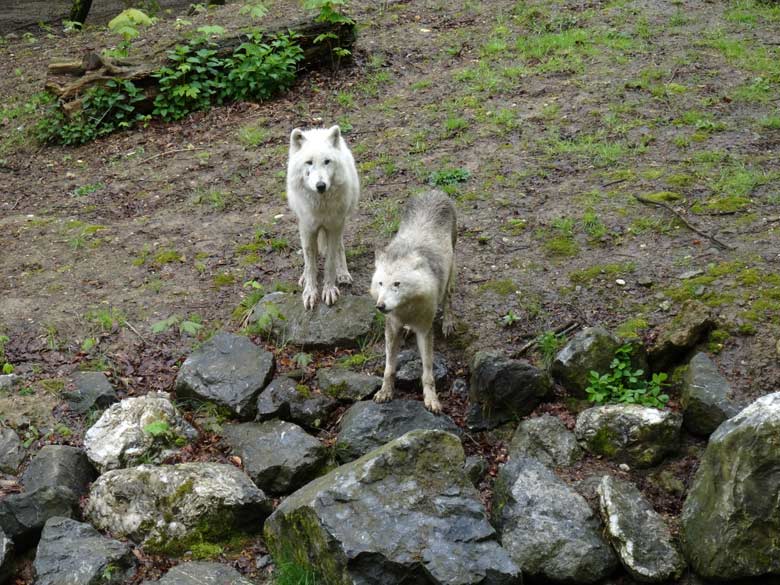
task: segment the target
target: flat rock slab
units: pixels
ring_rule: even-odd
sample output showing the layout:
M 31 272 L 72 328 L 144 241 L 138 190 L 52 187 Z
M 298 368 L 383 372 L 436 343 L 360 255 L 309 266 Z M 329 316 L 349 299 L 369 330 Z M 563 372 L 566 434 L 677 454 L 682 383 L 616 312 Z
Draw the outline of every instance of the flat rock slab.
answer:
M 619 564 L 609 544 L 602 538 L 600 522 L 584 499 L 543 464 L 533 459 L 512 459 L 500 469 L 494 489 L 493 506 L 493 522 L 501 534 L 501 543 L 526 576 L 558 582 L 585 584 L 595 583 L 611 574 Z
M 119 585 L 129 579 L 135 571 L 135 559 L 128 545 L 101 535 L 91 526 L 65 517 L 55 517 L 48 520 L 44 526 L 34 562 L 36 585 Z
M 228 333 L 219 333 L 210 339 L 188 357 L 182 365 L 176 380 L 175 389 L 178 398 L 210 401 L 226 407 L 236 416 L 246 420 L 254 417 L 256 398 L 272 377 L 275 369 L 275 362 L 273 354 L 254 344 L 247 337 Z
M 88 486 L 98 475 L 83 450 L 75 447 L 62 445 L 46 445 L 37 452 L 21 477 L 21 482 L 27 492 L 43 487 L 63 486 L 70 489 L 79 497 L 88 492 Z
M 320 368 L 317 373 L 317 381 L 320 388 L 324 393 L 337 400 L 353 402 L 357 402 L 370 397 L 380 389 L 383 380 L 377 376 L 355 372 L 342 368 Z
M 637 467 L 650 467 L 659 463 L 669 454 L 677 450 L 682 422 L 682 415 L 677 412 L 632 404 L 612 404 L 589 408 L 578 415 L 575 431 L 575 435 L 585 449 L 594 454 Z
M 312 567 L 322 572 L 325 583 L 424 583 L 434 585 L 518 585 L 522 582 L 519 570 L 498 543 L 495 531 L 488 521 L 477 491 L 463 473 L 464 452 L 457 436 L 441 431 L 413 431 L 372 452 L 313 481 L 285 499 L 266 522 L 264 529 L 266 542 L 276 561 L 294 557 L 299 565 Z
M 708 332 L 717 325 L 710 308 L 698 301 L 687 301 L 682 307 L 680 313 L 672 320 L 661 327 L 654 343 L 649 349 L 648 356 L 651 367 L 655 371 L 664 371 L 676 364 L 684 361 L 696 344 L 700 342 Z
M 604 476 L 597 489 L 600 513 L 605 525 L 607 535 L 621 562 L 631 576 L 641 582 L 662 583 L 679 578 L 685 567 L 684 561 L 674 545 L 672 536 L 662 517 L 657 513 L 633 484 L 610 476 Z
M 101 475 L 91 488 L 90 497 L 85 509 L 85 517 L 99 530 L 110 530 L 115 536 L 126 537 L 145 546 L 148 551 L 175 555 L 183 553 L 192 543 L 205 542 L 217 543 L 242 531 L 258 531 L 263 521 L 271 511 L 271 502 L 261 490 L 255 486 L 246 474 L 231 465 L 212 463 L 184 463 L 164 466 L 143 465 L 128 469 L 113 470 Z
M 15 475 L 25 456 L 25 451 L 18 435 L 13 429 L 0 425 L 0 472 Z
M 509 449 L 510 456 L 514 458 L 529 457 L 536 459 L 550 467 L 564 467 L 572 465 L 582 458 L 583 453 L 573 433 L 569 431 L 559 418 L 546 414 L 539 417 L 532 418 L 522 421 L 518 426 L 513 436 Z
M 322 443 L 295 424 L 277 420 L 272 420 L 267 422 L 226 425 L 223 428 L 223 441 L 230 446 L 231 451 L 242 459 L 244 469 L 256 485 L 266 492 L 275 495 L 287 494 L 304 485 L 324 471 L 327 464 L 327 451 Z
M 232 567 L 214 562 L 200 562 L 196 561 L 182 563 L 171 569 L 161 578 L 157 581 L 145 581 L 142 585 L 256 585 L 255 583 L 246 579 Z
M 338 405 L 337 401 L 329 395 L 310 392 L 308 387 L 300 385 L 290 378 L 282 377 L 273 380 L 259 396 L 256 405 L 256 420 L 263 421 L 278 418 L 309 428 L 320 428 L 325 424 Z
M 15 429 L 20 429 L 33 426 L 43 435 L 57 426 L 52 411 L 61 404 L 57 398 L 48 393 L 39 392 L 33 395 L 21 395 L 17 393 L 9 396 L 0 396 L 0 412 L 3 416 L 3 421 L 6 426 Z
M 259 301 L 252 311 L 249 322 L 263 324 L 278 339 L 302 347 L 358 347 L 358 340 L 370 332 L 374 322 L 376 311 L 373 300 L 368 296 L 359 296 L 345 295 L 330 307 L 321 302 L 317 304 L 313 310 L 306 310 L 299 295 L 278 292 L 267 295 Z
M 106 471 L 134 465 L 146 460 L 160 462 L 172 455 L 187 443 L 196 440 L 199 434 L 181 415 L 170 399 L 168 394 L 159 392 L 137 397 L 127 398 L 109 407 L 86 433 L 84 439 L 85 451 L 90 461 L 101 471 Z
M 691 433 L 701 436 L 708 437 L 722 422 L 738 413 L 740 409 L 738 405 L 732 401 L 732 390 L 730 385 L 720 374 L 716 366 L 705 353 L 697 353 L 690 361 L 684 378 L 681 399 L 684 414 L 683 425 Z
M 620 340 L 602 326 L 586 328 L 576 334 L 562 349 L 557 355 L 551 366 L 551 375 L 572 395 L 583 398 L 587 396 L 585 389 L 590 385 L 588 380 L 590 371 L 607 372 L 617 349 L 621 346 Z
M 43 487 L 30 492 L 24 492 L 8 496 L 0 501 L 0 529 L 18 545 L 21 546 L 36 542 L 45 523 L 51 518 L 56 516 L 73 517 L 77 513 L 79 501 L 78 496 L 71 490 L 61 486 L 55 487 Z
M 422 387 L 421 379 L 422 375 L 422 361 L 417 350 L 410 349 L 406 349 L 399 352 L 398 357 L 396 376 L 396 383 L 401 387 Z M 437 386 L 446 380 L 448 373 L 448 365 L 444 356 L 439 353 L 435 352 L 433 356 L 433 369 L 434 381 Z
M 76 372 L 72 374 L 63 396 L 73 411 L 79 414 L 83 414 L 96 407 L 103 409 L 118 401 L 116 393 L 105 374 L 101 372 Z
M 477 352 L 472 360 L 469 393 L 470 406 L 467 416 L 467 423 L 470 428 L 476 430 L 491 429 L 509 421 L 516 420 L 531 413 L 552 388 L 552 381 L 547 373 L 533 366 L 526 361 L 510 359 L 497 352 Z
M 421 401 L 395 399 L 385 403 L 377 403 L 372 400 L 359 402 L 350 407 L 343 416 L 336 444 L 336 454 L 340 461 L 345 462 L 355 459 L 413 430 L 440 430 L 460 435 L 461 431 L 448 415 L 441 414 L 436 415 L 427 410 Z
M 722 423 L 711 436 L 684 503 L 681 519 L 681 540 L 685 556 L 694 571 L 705 579 L 730 580 L 764 577 L 773 582 L 780 580 L 780 508 L 780 482 L 777 477 L 780 472 L 780 398 L 779 392 L 759 398 L 735 416 Z

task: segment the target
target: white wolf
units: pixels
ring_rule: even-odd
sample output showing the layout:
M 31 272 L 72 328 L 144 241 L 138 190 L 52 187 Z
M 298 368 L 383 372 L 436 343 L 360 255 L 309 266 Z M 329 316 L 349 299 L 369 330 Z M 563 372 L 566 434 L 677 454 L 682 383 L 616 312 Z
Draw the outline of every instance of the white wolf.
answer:
M 425 407 L 436 414 L 442 410 L 436 392 L 433 374 L 433 321 L 439 306 L 443 310 L 442 329 L 445 336 L 449 335 L 453 328 L 450 306 L 450 299 L 455 280 L 454 247 L 456 240 L 456 212 L 451 200 L 442 192 L 432 191 L 410 199 L 406 205 L 398 232 L 385 250 L 377 254 L 370 292 L 379 310 L 385 314 L 386 362 L 382 387 L 375 397 L 376 402 L 386 402 L 393 398 L 397 358 L 401 340 L 401 329 L 406 325 L 415 333 L 423 368 L 422 380 Z
M 304 288 L 302 294 L 304 306 L 308 309 L 313 308 L 317 300 L 318 249 L 325 257 L 322 299 L 328 305 L 334 304 L 340 294 L 337 284 L 348 284 L 353 281 L 347 268 L 343 239 L 345 221 L 357 206 L 360 191 L 359 180 L 353 156 L 342 137 L 338 125 L 327 129 L 321 128 L 304 131 L 296 127 L 291 133 L 287 177 L 287 197 L 289 206 L 298 218 L 304 261 L 304 270 L 299 282 Z

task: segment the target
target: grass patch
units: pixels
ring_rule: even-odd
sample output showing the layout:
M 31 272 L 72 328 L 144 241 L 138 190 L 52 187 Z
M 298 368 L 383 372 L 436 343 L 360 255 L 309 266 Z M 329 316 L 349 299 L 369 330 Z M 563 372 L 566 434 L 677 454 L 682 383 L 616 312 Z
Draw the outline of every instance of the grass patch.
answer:
M 634 272 L 636 267 L 632 261 L 625 263 L 611 263 L 591 266 L 582 270 L 572 271 L 569 275 L 570 281 L 575 284 L 587 284 L 596 279 L 602 277 L 611 279 L 621 275 L 629 274 Z
M 485 292 L 491 292 L 501 296 L 507 296 L 515 293 L 517 287 L 512 280 L 504 279 L 506 280 L 495 280 L 486 282 L 480 286 L 480 291 Z

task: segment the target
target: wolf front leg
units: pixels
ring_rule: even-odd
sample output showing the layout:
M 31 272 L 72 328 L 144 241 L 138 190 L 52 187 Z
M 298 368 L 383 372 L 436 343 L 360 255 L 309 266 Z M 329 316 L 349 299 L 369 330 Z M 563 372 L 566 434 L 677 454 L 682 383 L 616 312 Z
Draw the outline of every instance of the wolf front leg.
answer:
M 304 288 L 302 295 L 303 303 L 306 309 L 312 309 L 316 303 L 317 299 L 317 275 L 318 257 L 317 230 L 301 224 L 299 229 L 300 233 L 304 262 L 304 272 L 302 278 Z
M 340 292 L 336 284 L 336 280 L 341 233 L 340 230 L 332 229 L 325 230 L 326 244 L 324 274 L 323 282 L 322 299 L 327 305 L 331 305 L 335 303 L 339 296 Z
M 337 284 L 351 284 L 353 280 L 348 270 L 343 239 L 343 225 L 338 237 L 338 244 L 339 246 L 336 258 L 337 265 L 336 266 Z
M 449 274 L 442 305 L 442 332 L 444 337 L 448 337 L 454 330 L 454 321 L 453 321 L 451 308 L 452 294 L 455 282 L 455 263 L 454 252 L 450 266 Z
M 402 324 L 390 315 L 387 315 L 385 321 L 386 362 L 382 386 L 379 392 L 374 396 L 374 400 L 380 403 L 389 401 L 393 399 L 397 359 L 402 338 L 401 334 Z
M 437 396 L 433 371 L 433 330 L 431 326 L 426 333 L 416 332 L 418 348 L 422 363 L 422 379 L 424 404 L 427 409 L 436 414 L 441 413 L 441 405 Z

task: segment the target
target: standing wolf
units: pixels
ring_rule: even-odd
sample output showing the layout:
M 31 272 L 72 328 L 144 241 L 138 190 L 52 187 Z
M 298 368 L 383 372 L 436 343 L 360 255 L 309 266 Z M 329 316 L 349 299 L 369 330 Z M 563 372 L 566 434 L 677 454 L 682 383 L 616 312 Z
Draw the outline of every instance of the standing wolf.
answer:
M 304 271 L 298 283 L 304 287 L 302 296 L 304 305 L 307 309 L 313 308 L 317 300 L 318 249 L 325 257 L 322 299 L 328 305 L 334 304 L 340 294 L 337 284 L 348 284 L 353 281 L 347 268 L 343 239 L 344 226 L 347 218 L 356 208 L 359 197 L 359 180 L 353 157 L 341 135 L 339 125 L 326 129 L 311 129 L 306 131 L 296 128 L 291 132 L 287 178 L 287 197 L 289 206 L 298 218 L 304 261 Z
M 451 200 L 442 192 L 434 191 L 409 199 L 398 232 L 384 251 L 378 253 L 370 291 L 378 309 L 385 314 L 386 363 L 382 387 L 375 397 L 376 402 L 387 402 L 393 398 L 398 351 L 400 347 L 402 327 L 407 326 L 415 333 L 423 368 L 422 377 L 424 404 L 428 410 L 438 414 L 441 410 L 435 387 L 433 373 L 433 321 L 439 306 L 443 309 L 442 329 L 445 336 L 449 335 L 453 328 L 450 306 L 450 299 L 455 280 L 454 249 L 456 238 L 456 213 Z

